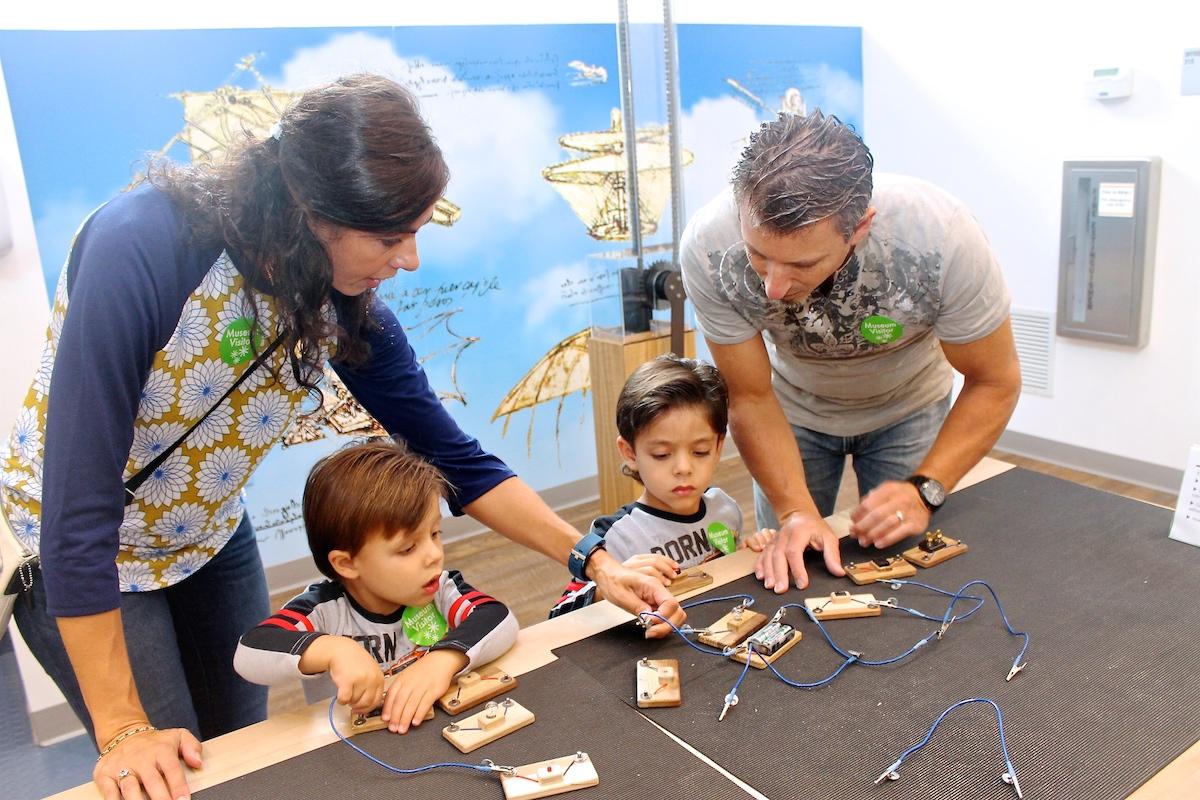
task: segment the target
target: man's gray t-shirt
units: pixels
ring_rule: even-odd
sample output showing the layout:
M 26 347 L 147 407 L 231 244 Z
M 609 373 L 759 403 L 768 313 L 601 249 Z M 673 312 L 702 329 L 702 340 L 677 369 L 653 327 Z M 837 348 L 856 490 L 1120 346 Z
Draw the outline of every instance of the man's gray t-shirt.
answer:
M 914 178 L 876 174 L 871 205 L 877 210 L 871 229 L 848 263 L 837 272 L 827 293 L 817 290 L 799 304 L 767 299 L 762 281 L 749 265 L 732 190 L 728 189 L 694 215 L 684 233 L 681 246 L 682 273 L 688 296 L 695 305 L 698 328 L 710 342 L 735 345 L 762 334 L 773 369 L 772 385 L 789 423 L 832 435 L 849 436 L 879 430 L 948 395 L 953 373 L 938 343 L 962 344 L 978 340 L 995 331 L 1009 315 L 1010 297 L 999 266 L 982 230 L 963 204 L 942 189 Z

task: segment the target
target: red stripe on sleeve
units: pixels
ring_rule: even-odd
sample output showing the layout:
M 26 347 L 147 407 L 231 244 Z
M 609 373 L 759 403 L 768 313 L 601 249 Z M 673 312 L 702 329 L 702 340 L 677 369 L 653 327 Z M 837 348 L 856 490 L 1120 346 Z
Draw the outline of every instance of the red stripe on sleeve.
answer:
M 314 627 L 308 617 L 297 612 L 286 609 L 281 609 L 275 616 L 290 619 L 294 621 L 294 628 L 298 629 L 302 627 L 306 630 L 310 632 L 314 631 Z
M 477 590 L 463 595 L 454 602 L 449 610 L 448 621 L 451 627 L 456 627 L 467 618 L 475 606 L 488 602 L 496 602 L 494 599 Z
M 259 627 L 264 626 L 273 626 L 282 628 L 291 631 L 296 630 L 295 625 L 283 620 L 272 617 L 260 623 Z

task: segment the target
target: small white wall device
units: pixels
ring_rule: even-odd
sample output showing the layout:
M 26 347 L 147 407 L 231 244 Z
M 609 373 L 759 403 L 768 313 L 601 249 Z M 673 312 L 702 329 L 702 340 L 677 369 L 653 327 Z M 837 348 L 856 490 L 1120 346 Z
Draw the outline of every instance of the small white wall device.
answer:
M 1085 83 L 1085 96 L 1094 99 L 1105 100 L 1123 98 L 1130 96 L 1133 90 L 1133 71 L 1131 67 L 1115 66 L 1096 68 L 1092 70 L 1090 76 Z
M 1200 47 L 1186 49 L 1184 53 L 1181 87 L 1181 93 L 1185 95 L 1200 95 Z

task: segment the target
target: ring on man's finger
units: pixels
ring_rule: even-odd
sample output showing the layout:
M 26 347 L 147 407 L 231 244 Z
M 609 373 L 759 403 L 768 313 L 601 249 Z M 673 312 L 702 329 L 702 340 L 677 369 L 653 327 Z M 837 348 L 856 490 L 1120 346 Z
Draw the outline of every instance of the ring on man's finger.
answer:
M 896 510 L 895 514 L 900 524 L 904 524 L 905 517 L 902 510 Z
M 119 770 L 116 777 L 117 782 L 124 779 L 132 774 L 129 769 L 124 769 Z

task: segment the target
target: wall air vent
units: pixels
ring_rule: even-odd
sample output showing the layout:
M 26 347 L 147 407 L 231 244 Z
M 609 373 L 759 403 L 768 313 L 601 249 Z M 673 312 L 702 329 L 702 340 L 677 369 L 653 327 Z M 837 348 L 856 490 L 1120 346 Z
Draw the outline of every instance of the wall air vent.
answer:
M 1055 330 L 1054 315 L 1048 311 L 1013 308 L 1011 312 L 1012 329 L 1020 363 L 1022 382 L 1022 391 L 1049 397 L 1052 393 L 1053 362 Z

